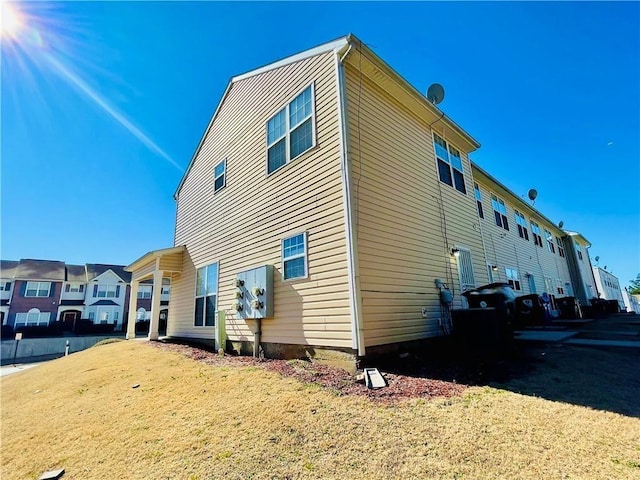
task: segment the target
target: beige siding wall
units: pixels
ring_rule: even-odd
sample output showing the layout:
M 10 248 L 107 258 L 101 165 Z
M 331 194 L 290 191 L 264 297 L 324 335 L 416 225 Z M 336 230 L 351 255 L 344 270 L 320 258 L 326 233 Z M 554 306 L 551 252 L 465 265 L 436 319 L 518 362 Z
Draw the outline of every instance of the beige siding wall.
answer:
M 160 270 L 173 271 L 177 271 L 177 272 L 181 271 L 182 267 L 182 253 L 177 253 L 163 256 L 160 260 Z
M 454 307 L 462 307 L 457 267 L 449 252 L 454 245 L 468 247 L 472 256 L 476 285 L 485 283 L 487 278 L 480 234 L 478 230 L 470 166 L 467 156 L 462 154 L 467 196 L 439 182 L 429 124 L 411 114 L 365 76 L 361 77 L 356 67 L 348 63 L 345 67 L 347 94 L 349 153 L 351 170 L 359 264 L 359 276 L 362 299 L 362 316 L 365 345 L 370 346 L 425 338 L 439 334 L 440 303 L 434 280 L 441 279 L 451 286 L 455 294 Z M 428 308 L 428 318 L 422 318 L 422 307 Z
M 333 54 L 324 54 L 234 83 L 231 88 L 179 193 L 175 245 L 186 244 L 182 275 L 172 283 L 170 333 L 174 335 L 203 337 L 213 335 L 212 328 L 193 328 L 195 279 L 195 268 L 219 261 L 219 308 L 226 311 L 227 332 L 231 340 L 252 340 L 253 321 L 235 319 L 233 281 L 238 272 L 266 264 L 275 265 L 274 318 L 263 321 L 263 341 L 320 346 L 352 347 L 340 158 L 337 80 Z M 315 86 L 316 130 L 316 146 L 276 172 L 266 177 L 266 121 L 313 81 Z M 282 282 L 281 239 L 304 231 L 308 232 L 309 279 Z M 223 158 L 227 159 L 227 187 L 213 194 L 213 168 Z
M 138 280 L 143 278 L 152 275 L 155 269 L 156 265 L 156 260 L 154 259 L 149 262 L 149 263 L 144 265 L 136 270 L 133 279 Z
M 505 267 L 517 270 L 522 290 L 515 293 L 522 295 L 547 292 L 557 296 L 565 296 L 571 293 L 567 289 L 566 284 L 571 282 L 566 256 L 561 258 L 555 237 L 561 237 L 566 235 L 554 225 L 532 212 L 522 200 L 506 192 L 483 176 L 476 174 L 475 181 L 480 186 L 484 216 L 481 222 L 483 235 L 486 248 L 487 262 L 498 267 L 497 271 L 493 272 L 493 281 L 498 282 L 507 282 Z M 497 226 L 491 201 L 491 193 L 505 201 L 509 230 Z M 528 241 L 519 236 L 515 215 L 517 209 L 526 219 L 529 237 Z M 531 224 L 532 220 L 540 226 L 543 247 L 535 246 Z M 549 250 L 545 236 L 545 229 L 552 233 L 555 252 Z M 551 279 L 553 290 L 547 288 L 545 277 Z M 531 280 L 535 285 L 535 293 L 530 286 Z M 564 293 L 558 292 L 558 285 L 564 289 Z

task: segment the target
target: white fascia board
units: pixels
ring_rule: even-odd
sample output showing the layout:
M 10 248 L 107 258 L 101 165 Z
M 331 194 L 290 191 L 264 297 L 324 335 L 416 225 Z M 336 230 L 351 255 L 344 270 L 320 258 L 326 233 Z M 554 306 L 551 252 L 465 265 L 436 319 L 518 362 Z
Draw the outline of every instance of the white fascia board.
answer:
M 348 43 L 348 37 L 341 37 L 341 38 L 299 53 L 282 59 L 264 66 L 234 77 L 231 80 L 232 83 L 252 77 L 296 62 L 341 48 Z

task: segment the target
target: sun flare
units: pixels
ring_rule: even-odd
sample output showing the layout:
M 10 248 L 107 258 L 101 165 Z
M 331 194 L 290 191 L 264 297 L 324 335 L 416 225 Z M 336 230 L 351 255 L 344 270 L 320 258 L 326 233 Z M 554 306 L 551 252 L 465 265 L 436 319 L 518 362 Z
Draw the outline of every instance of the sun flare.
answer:
M 0 38 L 16 38 L 24 23 L 22 16 L 17 8 L 15 8 L 14 3 L 4 0 L 0 0 Z

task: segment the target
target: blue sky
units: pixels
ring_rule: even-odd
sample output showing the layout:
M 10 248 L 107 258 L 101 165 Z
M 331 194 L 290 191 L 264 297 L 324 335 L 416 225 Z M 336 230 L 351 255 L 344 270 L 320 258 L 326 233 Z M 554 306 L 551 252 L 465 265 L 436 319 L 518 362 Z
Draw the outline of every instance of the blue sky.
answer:
M 471 158 L 519 194 L 535 187 L 540 192 L 535 206 L 555 222 L 563 220 L 566 229 L 580 231 L 592 242 L 591 257 L 597 256 L 625 285 L 640 272 L 640 4 L 636 2 L 410 3 L 393 3 L 41 2 L 17 2 L 27 26 L 16 40 L 2 39 L 1 80 L 1 255 L 3 259 L 37 258 L 58 259 L 73 263 L 93 262 L 127 264 L 148 251 L 172 245 L 175 211 L 173 194 L 230 77 L 352 32 L 420 90 L 435 82 L 445 85 L 446 97 L 440 107 L 483 145 Z

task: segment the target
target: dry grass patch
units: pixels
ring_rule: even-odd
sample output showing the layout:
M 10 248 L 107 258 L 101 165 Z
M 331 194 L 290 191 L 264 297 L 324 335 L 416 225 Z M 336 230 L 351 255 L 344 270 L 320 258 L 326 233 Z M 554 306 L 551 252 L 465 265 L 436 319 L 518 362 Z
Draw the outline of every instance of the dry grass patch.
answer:
M 67 469 L 66 479 L 194 479 L 439 478 L 489 479 L 494 478 L 599 478 L 633 479 L 640 474 L 640 420 L 613 413 L 518 394 L 489 387 L 471 387 L 462 396 L 427 400 L 419 398 L 388 405 L 349 395 L 339 396 L 324 388 L 285 377 L 255 365 L 210 365 L 139 342 L 121 342 L 90 349 L 2 379 L 2 479 L 36 478 L 45 470 L 62 467 Z

